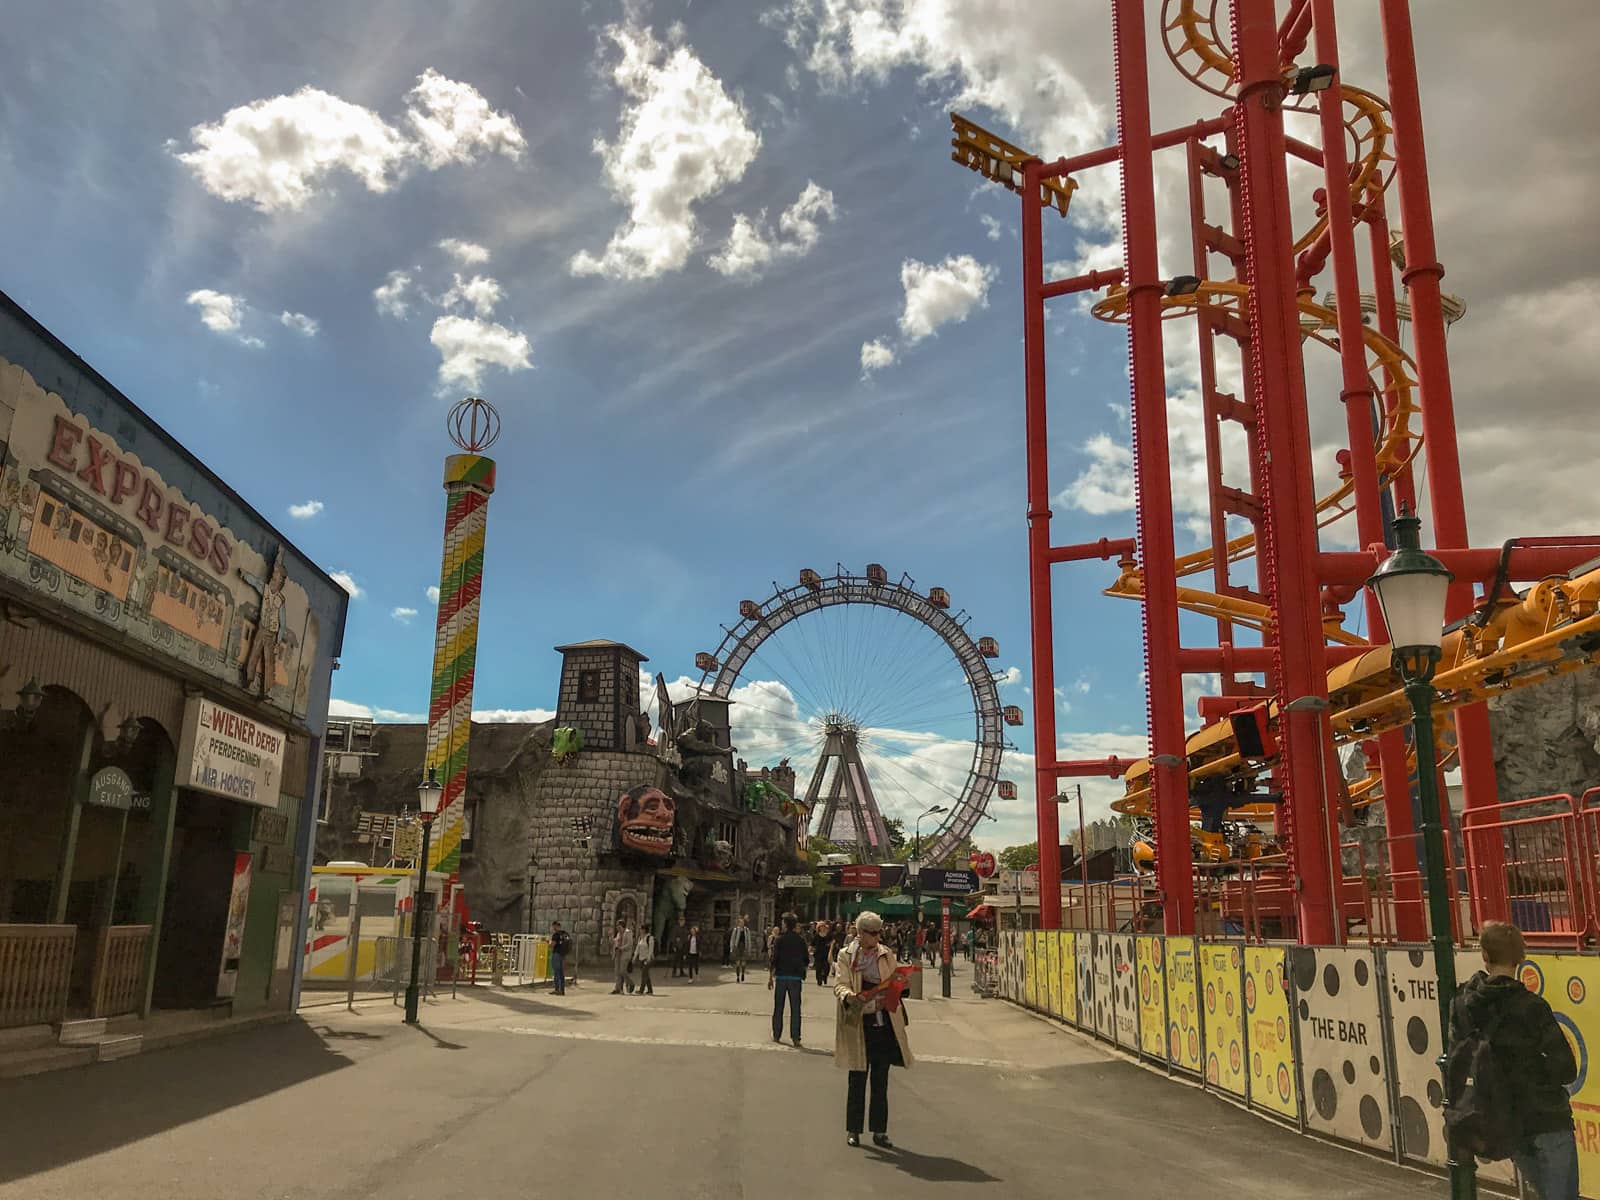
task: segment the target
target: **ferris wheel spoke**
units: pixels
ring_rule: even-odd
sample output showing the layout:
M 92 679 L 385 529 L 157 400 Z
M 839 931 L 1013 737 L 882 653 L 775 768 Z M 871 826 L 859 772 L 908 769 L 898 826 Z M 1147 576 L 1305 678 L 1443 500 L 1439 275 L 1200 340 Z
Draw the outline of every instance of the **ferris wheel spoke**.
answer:
M 909 776 L 918 781 L 924 786 L 938 792 L 956 802 L 959 807 L 964 802 L 964 796 L 946 785 L 939 783 L 918 771 L 903 760 L 896 764 L 891 763 L 888 756 L 881 753 L 870 755 L 871 761 L 898 774 L 903 778 Z M 949 821 L 941 823 L 941 827 Z
M 776 663 L 762 654 L 762 650 L 758 648 L 751 651 L 750 661 L 754 662 L 759 659 L 763 670 L 771 672 L 777 682 L 781 683 L 789 692 L 797 707 L 808 705 L 819 712 L 824 710 L 810 685 L 792 681 L 788 675 L 778 669 Z

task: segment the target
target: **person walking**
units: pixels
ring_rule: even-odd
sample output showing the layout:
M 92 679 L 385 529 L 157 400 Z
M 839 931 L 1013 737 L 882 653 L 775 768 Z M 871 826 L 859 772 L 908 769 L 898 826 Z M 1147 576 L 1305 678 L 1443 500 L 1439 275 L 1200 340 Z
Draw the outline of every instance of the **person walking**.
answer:
M 564 995 L 566 991 L 564 969 L 564 961 L 572 946 L 570 935 L 563 930 L 559 920 L 554 920 L 551 927 L 551 967 L 554 986 L 553 995 Z
M 747 960 L 753 947 L 754 934 L 748 927 L 747 917 L 740 915 L 737 926 L 730 933 L 729 946 L 737 982 L 741 983 L 745 981 Z
M 697 978 L 699 970 L 700 950 L 701 935 L 697 925 L 690 928 L 687 943 L 687 968 L 688 978 L 692 982 Z
M 668 948 L 672 958 L 672 977 L 677 978 L 687 974 L 686 963 L 688 940 L 688 930 L 685 917 L 680 915 L 671 933 Z
M 1524 1181 L 1535 1187 L 1541 1200 L 1579 1200 L 1579 1169 L 1573 1117 L 1567 1086 L 1577 1078 L 1578 1066 L 1572 1051 L 1546 1000 L 1526 990 L 1517 972 L 1528 955 L 1522 931 L 1513 924 L 1490 920 L 1479 931 L 1484 968 L 1461 986 L 1451 1006 L 1451 1046 L 1466 1039 L 1486 1041 L 1510 1093 L 1499 1098 L 1506 1111 L 1499 1114 L 1520 1129 L 1520 1137 L 1511 1157 Z M 1461 1095 L 1447 1096 L 1446 1112 L 1461 1102 Z
M 788 1004 L 791 1042 L 796 1048 L 802 1045 L 801 998 L 809 960 L 808 949 L 802 935 L 797 932 L 798 919 L 792 912 L 783 915 L 783 931 L 775 940 L 769 963 L 769 990 L 775 991 L 772 1021 L 773 1042 L 781 1042 L 784 1008 Z
M 624 921 L 617 921 L 611 944 L 615 979 L 612 994 L 622 994 L 625 990 L 631 994 L 634 986 L 631 973 L 634 938 L 632 930 L 628 928 Z
M 824 920 L 817 923 L 816 934 L 812 947 L 812 962 L 815 970 L 817 985 L 826 986 L 833 960 L 837 952 L 837 946 L 832 933 L 830 923 Z
M 888 1075 L 891 1065 L 909 1069 L 914 1063 L 906 1029 L 905 1005 L 896 1003 L 892 1011 L 885 1006 L 885 993 L 899 963 L 891 949 L 880 941 L 883 928 L 881 916 L 865 912 L 856 919 L 856 938 L 843 947 L 837 959 L 835 1064 L 848 1072 L 846 1113 L 847 1145 L 858 1147 L 864 1124 L 871 1132 L 874 1146 L 888 1150 L 894 1147 L 888 1135 Z
M 637 995 L 654 995 L 650 972 L 656 950 L 655 938 L 647 925 L 641 924 L 638 936 L 633 949 L 633 961 L 639 971 L 639 980 L 637 986 Z

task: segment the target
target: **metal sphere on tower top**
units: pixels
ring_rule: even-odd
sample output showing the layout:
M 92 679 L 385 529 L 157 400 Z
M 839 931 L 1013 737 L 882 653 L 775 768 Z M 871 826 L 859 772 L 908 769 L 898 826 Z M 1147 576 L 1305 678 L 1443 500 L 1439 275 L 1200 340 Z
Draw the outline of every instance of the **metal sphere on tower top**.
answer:
M 465 452 L 480 453 L 492 446 L 500 434 L 501 424 L 497 410 L 489 402 L 477 397 L 466 397 L 453 406 L 447 418 L 447 426 L 451 439 Z

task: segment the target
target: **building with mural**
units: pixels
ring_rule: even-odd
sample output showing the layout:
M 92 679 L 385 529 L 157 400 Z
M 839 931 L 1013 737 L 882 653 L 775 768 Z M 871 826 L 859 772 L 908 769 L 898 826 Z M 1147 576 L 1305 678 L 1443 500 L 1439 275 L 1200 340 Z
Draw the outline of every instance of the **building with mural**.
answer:
M 238 1014 L 291 1005 L 320 753 L 332 670 L 342 637 L 348 595 L 202 462 L 7 297 L 0 296 L 0 1026 L 61 1024 L 92 1050 L 100 1018 L 148 1016 L 154 1009 L 213 1008 Z M 122 1033 L 116 1052 L 137 1048 L 137 1033 Z

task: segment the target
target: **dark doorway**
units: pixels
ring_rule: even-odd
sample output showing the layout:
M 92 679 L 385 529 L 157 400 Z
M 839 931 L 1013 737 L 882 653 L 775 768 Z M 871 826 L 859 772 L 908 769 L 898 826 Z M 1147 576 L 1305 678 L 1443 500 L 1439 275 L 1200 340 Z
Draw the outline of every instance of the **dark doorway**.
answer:
M 232 834 L 234 815 L 233 804 L 220 798 L 185 790 L 178 797 L 155 980 L 153 1002 L 158 1008 L 202 1008 L 215 1002 L 232 886 L 234 855 Z

